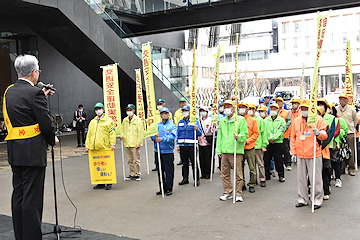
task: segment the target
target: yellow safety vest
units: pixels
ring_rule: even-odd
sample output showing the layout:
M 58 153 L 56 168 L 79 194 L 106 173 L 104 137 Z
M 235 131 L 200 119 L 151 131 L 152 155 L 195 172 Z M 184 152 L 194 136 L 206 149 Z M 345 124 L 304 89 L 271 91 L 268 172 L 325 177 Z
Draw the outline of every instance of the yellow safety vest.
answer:
M 40 134 L 41 134 L 40 127 L 38 123 L 34 125 L 17 127 L 12 127 L 12 125 L 9 118 L 6 107 L 6 101 L 5 97 L 8 90 L 10 88 L 14 85 L 12 83 L 5 91 L 3 99 L 3 110 L 5 123 L 8 131 L 8 134 L 4 141 L 11 140 L 26 139 L 34 137 Z

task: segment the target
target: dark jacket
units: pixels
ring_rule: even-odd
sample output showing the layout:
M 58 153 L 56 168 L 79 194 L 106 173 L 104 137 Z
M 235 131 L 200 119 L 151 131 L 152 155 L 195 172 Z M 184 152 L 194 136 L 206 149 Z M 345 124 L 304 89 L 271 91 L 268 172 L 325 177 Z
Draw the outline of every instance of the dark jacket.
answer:
M 77 121 L 76 122 L 76 127 L 80 126 L 81 125 L 82 127 L 86 127 L 86 125 L 87 115 L 85 111 L 83 109 L 81 116 L 86 120 L 82 120 L 80 124 L 80 111 L 78 110 L 77 109 L 74 113 L 73 120 Z
M 44 93 L 41 89 L 32 86 L 24 80 L 18 79 L 14 86 L 9 89 L 6 94 L 6 106 L 9 117 L 13 127 L 30 126 L 39 122 L 41 134 L 32 138 L 16 140 L 7 140 L 8 160 L 11 166 L 32 166 L 43 167 L 47 165 L 47 151 L 46 153 L 47 144 L 54 145 L 55 143 L 55 129 L 51 119 L 47 105 L 47 100 Z

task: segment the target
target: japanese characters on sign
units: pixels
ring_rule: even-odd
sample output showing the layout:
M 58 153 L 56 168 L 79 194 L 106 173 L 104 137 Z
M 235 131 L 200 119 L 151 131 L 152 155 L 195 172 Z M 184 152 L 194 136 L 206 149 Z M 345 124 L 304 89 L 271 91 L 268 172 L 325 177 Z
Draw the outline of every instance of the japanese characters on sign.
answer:
M 142 47 L 143 67 L 143 71 L 146 90 L 147 110 L 147 130 L 145 136 L 153 136 L 157 134 L 158 132 L 156 118 L 156 110 L 155 95 L 154 90 L 153 75 L 152 71 L 151 54 L 151 47 L 149 43 L 145 44 L 144 43 Z
M 235 65 L 235 116 L 237 116 L 237 112 L 238 96 L 238 44 L 239 36 L 237 33 L 236 38 L 236 48 Z M 235 118 L 235 126 L 238 126 L 237 125 L 237 118 Z M 234 133 L 236 133 L 236 127 L 234 128 Z
M 121 132 L 121 113 L 119 87 L 118 78 L 118 74 L 117 65 L 109 65 L 104 67 L 103 68 L 103 82 L 104 100 L 105 114 L 114 121 L 116 128 L 116 136 L 120 138 Z
M 190 118 L 190 123 L 192 124 L 196 124 L 196 75 L 195 73 L 196 69 L 195 58 L 195 52 L 196 42 L 194 39 L 193 54 L 193 60 L 192 77 L 191 95 Z
M 135 69 L 136 77 L 136 93 L 137 97 L 136 98 L 136 107 L 137 115 L 142 121 L 144 130 L 146 133 L 146 125 L 144 107 L 142 90 L 141 71 L 140 69 Z
M 345 93 L 347 94 L 348 98 L 348 104 L 354 107 L 355 107 L 354 99 L 353 82 L 352 70 L 351 57 L 351 52 L 350 43 L 351 42 L 347 41 L 346 55 L 345 72 L 346 70 L 345 81 Z
M 91 181 L 92 184 L 114 184 L 117 182 L 116 175 L 116 173 L 114 151 L 110 150 L 93 150 L 89 151 L 89 162 Z
M 329 12 L 328 12 L 321 15 L 318 15 L 317 30 L 318 34 L 317 35 L 317 45 L 316 58 L 313 76 L 311 92 L 309 109 L 308 116 L 307 124 L 310 125 L 315 125 L 317 122 L 317 107 L 318 75 L 319 63 L 322 52 L 322 48 L 325 35 L 325 34 Z

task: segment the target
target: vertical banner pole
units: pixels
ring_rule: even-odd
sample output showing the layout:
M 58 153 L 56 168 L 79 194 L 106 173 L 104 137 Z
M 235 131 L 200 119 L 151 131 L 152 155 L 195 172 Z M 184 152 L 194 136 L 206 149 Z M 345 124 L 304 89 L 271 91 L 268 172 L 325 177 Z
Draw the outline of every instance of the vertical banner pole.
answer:
M 210 177 L 210 181 L 212 181 L 214 168 L 214 163 L 215 159 L 214 155 L 215 145 L 215 130 L 213 133 L 212 151 L 211 160 L 211 168 Z
M 194 176 L 195 180 L 195 187 L 197 187 L 197 164 L 196 149 L 196 132 L 194 128 L 194 173 L 195 171 L 194 175 L 195 177 Z
M 147 139 L 146 138 L 144 139 L 145 143 L 145 148 L 146 158 L 147 170 L 147 174 L 149 174 L 149 167 L 148 152 L 147 143 Z
M 162 168 L 160 155 L 160 151 L 159 142 L 157 142 L 158 159 L 158 163 L 159 169 L 158 168 L 160 178 L 160 182 L 161 188 L 162 198 L 164 198 L 164 188 L 163 183 Z
M 233 182 L 233 203 L 235 203 L 236 193 L 236 175 L 237 171 L 236 166 L 237 166 L 236 161 L 237 160 L 236 157 L 236 139 L 233 140 L 235 140 L 234 143 L 234 166 L 233 170 L 234 168 L 233 180 L 234 184 Z
M 122 158 L 123 170 L 123 177 L 124 181 L 126 181 L 125 177 L 126 179 L 125 172 L 125 166 L 124 161 L 125 163 L 124 150 L 124 143 L 125 142 L 121 141 L 122 154 Z
M 312 213 L 314 213 L 314 208 L 315 192 L 315 176 L 316 170 L 315 172 L 316 162 L 316 137 L 314 133 L 314 149 L 313 166 L 313 179 L 311 188 L 312 196 L 311 194 L 312 200 Z M 316 124 L 315 127 L 316 129 Z

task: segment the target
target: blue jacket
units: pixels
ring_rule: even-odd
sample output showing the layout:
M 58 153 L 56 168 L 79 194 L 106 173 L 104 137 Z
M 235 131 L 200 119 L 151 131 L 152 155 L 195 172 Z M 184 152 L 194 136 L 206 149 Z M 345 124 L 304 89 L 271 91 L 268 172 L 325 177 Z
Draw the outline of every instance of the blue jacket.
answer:
M 194 140 L 194 126 L 190 125 L 189 126 L 190 121 L 190 117 L 185 123 L 185 120 L 183 119 L 178 122 L 177 135 L 177 145 L 180 146 L 193 146 L 195 141 Z M 196 132 L 196 136 L 201 136 L 202 134 L 202 129 L 200 125 L 199 121 L 196 121 L 196 126 L 197 124 L 198 129 Z
M 159 136 L 162 140 L 159 144 L 160 152 L 162 154 L 173 153 L 174 149 L 174 140 L 176 139 L 177 135 L 177 130 L 176 125 L 169 120 L 164 124 L 162 121 L 157 124 Z M 157 143 L 155 140 L 155 136 L 151 136 L 152 141 L 154 141 L 154 144 L 155 152 L 158 152 L 157 147 Z

